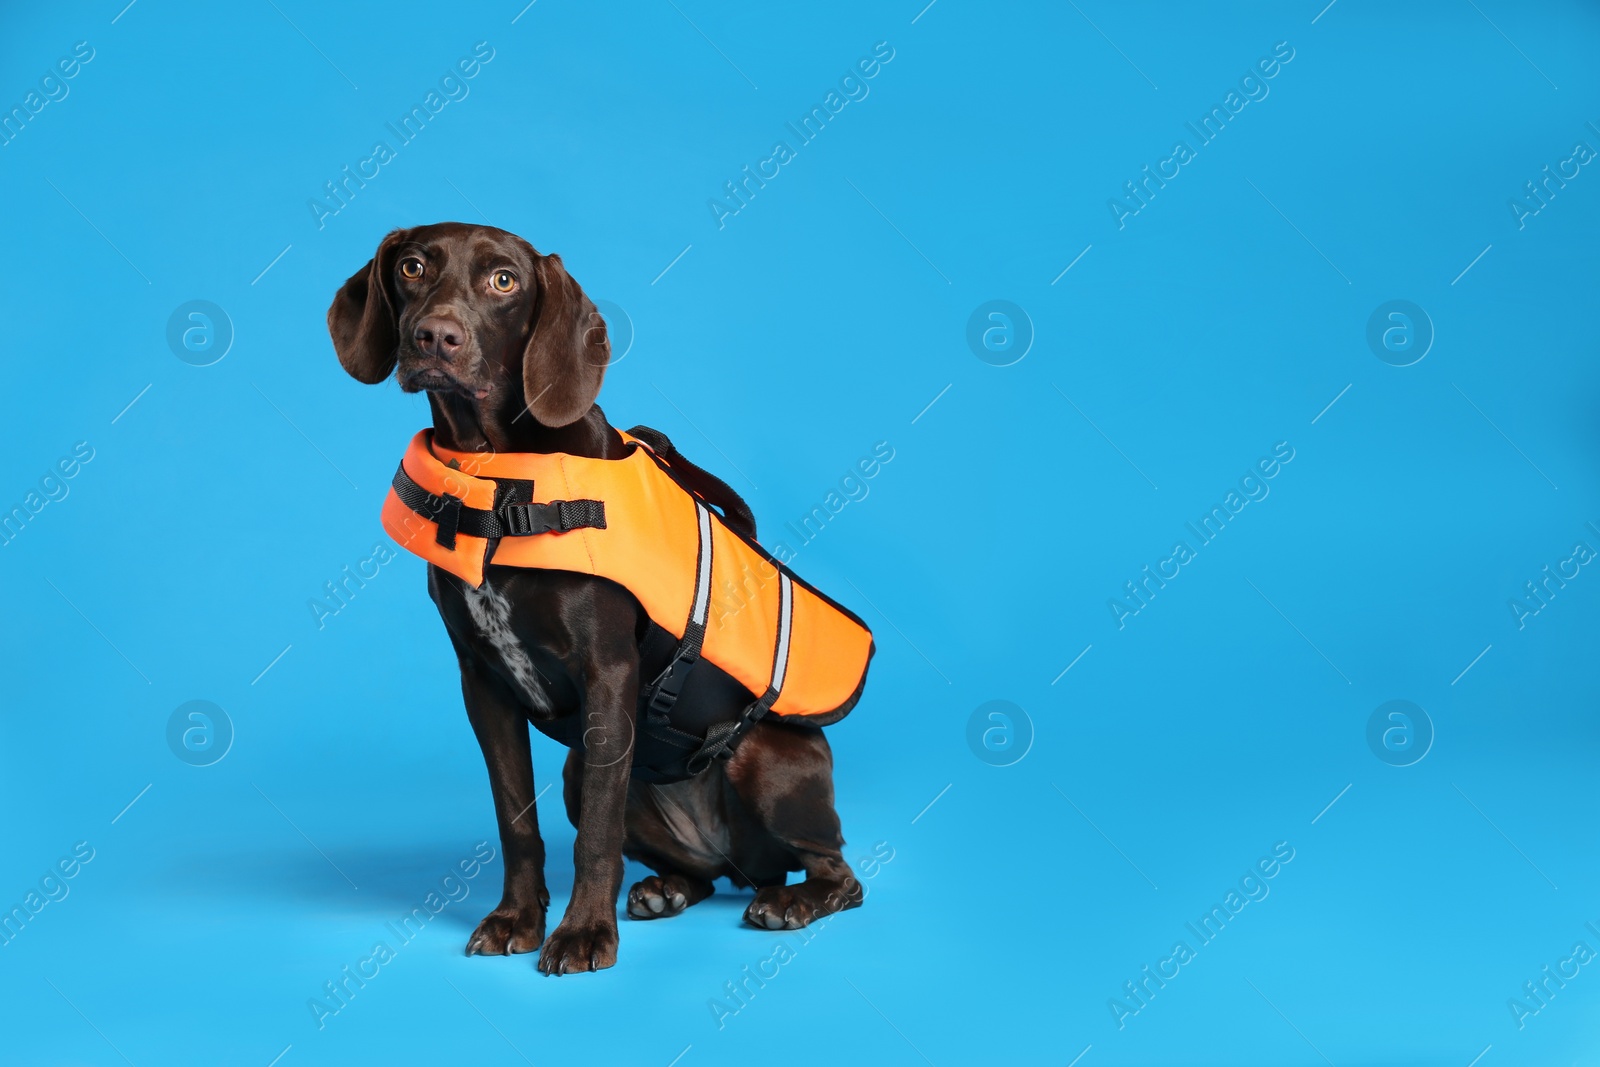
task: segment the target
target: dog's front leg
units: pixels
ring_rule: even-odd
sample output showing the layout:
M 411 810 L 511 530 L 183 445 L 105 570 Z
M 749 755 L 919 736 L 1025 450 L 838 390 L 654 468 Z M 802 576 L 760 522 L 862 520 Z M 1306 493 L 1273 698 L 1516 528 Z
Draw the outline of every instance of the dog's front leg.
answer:
M 573 894 L 563 919 L 545 942 L 538 965 L 545 974 L 564 974 L 603 969 L 615 964 L 618 941 L 616 904 L 623 874 L 622 852 L 626 795 L 631 771 L 635 713 L 639 690 L 639 668 L 636 648 L 629 644 L 613 648 L 613 654 L 587 667 L 583 741 L 575 757 L 582 760 L 574 860 L 575 874 Z
M 525 711 L 503 680 L 463 653 L 461 663 L 464 702 L 488 769 L 505 866 L 502 902 L 482 920 L 469 939 L 466 954 L 523 954 L 538 949 L 543 941 L 549 897 L 544 878 L 545 849 L 538 828 L 528 722 Z

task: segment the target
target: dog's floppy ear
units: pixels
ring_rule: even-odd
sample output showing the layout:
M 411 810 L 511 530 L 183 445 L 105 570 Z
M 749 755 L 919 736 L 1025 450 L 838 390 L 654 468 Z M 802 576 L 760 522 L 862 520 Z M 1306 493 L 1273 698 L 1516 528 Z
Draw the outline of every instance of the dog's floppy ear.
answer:
M 341 287 L 328 311 L 327 323 L 339 360 L 348 373 L 363 383 L 375 384 L 387 378 L 396 366 L 398 342 L 397 312 L 390 289 L 396 249 L 410 231 L 396 229 L 384 238 L 373 258 Z
M 594 304 L 570 276 L 557 255 L 539 257 L 536 267 L 540 290 L 534 325 L 524 353 L 522 371 L 527 409 L 542 424 L 553 428 L 567 425 L 585 416 L 597 397 L 609 361 L 610 349 L 605 324 Z

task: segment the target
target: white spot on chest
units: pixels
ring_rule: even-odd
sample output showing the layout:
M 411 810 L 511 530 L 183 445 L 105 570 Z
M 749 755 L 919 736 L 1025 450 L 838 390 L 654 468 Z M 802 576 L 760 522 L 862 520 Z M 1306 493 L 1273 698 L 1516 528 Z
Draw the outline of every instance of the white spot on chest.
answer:
M 537 711 L 551 711 L 553 706 L 543 681 L 528 654 L 516 637 L 511 626 L 511 604 L 487 582 L 478 588 L 464 587 L 465 603 L 480 636 L 487 645 L 494 649 L 513 686 L 528 705 Z

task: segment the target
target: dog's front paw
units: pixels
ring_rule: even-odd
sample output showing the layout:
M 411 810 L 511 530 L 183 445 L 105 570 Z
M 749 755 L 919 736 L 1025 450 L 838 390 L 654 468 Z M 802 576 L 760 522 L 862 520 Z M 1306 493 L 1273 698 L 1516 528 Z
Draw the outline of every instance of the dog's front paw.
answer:
M 519 909 L 502 904 L 481 921 L 467 943 L 465 955 L 505 955 L 531 952 L 539 948 L 544 939 L 545 925 L 545 910 L 543 906 Z
M 545 942 L 537 968 L 546 975 L 559 975 L 595 971 L 613 966 L 617 957 L 618 934 L 614 919 L 610 924 L 574 924 L 564 919 Z

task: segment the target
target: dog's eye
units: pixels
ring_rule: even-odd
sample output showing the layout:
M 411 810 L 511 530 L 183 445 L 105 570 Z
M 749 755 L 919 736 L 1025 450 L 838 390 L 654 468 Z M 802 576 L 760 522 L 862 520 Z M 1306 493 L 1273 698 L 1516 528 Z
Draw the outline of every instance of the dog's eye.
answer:
M 406 279 L 414 281 L 421 278 L 424 272 L 424 264 L 416 258 L 407 258 L 400 263 L 400 272 Z
M 491 285 L 497 291 L 503 293 L 510 293 L 516 288 L 516 277 L 508 271 L 501 270 L 494 273 L 491 277 Z

